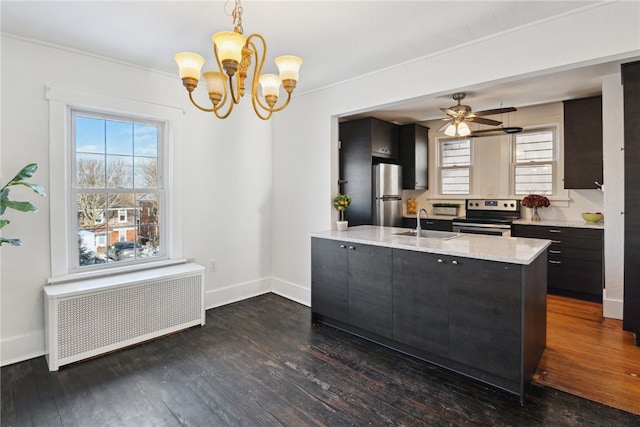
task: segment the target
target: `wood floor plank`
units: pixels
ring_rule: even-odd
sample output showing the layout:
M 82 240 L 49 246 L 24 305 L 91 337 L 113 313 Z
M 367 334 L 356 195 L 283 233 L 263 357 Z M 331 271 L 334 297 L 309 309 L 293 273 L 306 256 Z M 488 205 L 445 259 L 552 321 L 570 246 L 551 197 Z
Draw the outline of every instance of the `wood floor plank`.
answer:
M 66 367 L 57 372 L 48 372 L 43 357 L 2 368 L 1 426 L 77 425 L 82 426 L 275 426 L 420 425 L 529 426 L 550 425 L 611 426 L 640 425 L 639 416 L 559 391 L 539 382 L 533 384 L 523 407 L 513 395 L 324 325 L 311 326 L 309 308 L 271 294 L 208 310 L 206 325 Z M 587 322 L 597 322 L 593 307 L 587 306 L 584 313 L 579 307 L 563 302 L 558 307 Z M 566 353 L 551 347 L 546 359 L 569 363 L 577 356 L 570 347 Z M 633 366 L 615 362 L 606 367 L 614 371 L 621 367 L 632 370 Z M 605 334 L 599 338 L 603 345 L 619 340 Z M 593 324 L 577 327 L 593 335 Z M 552 368 L 545 376 L 558 378 L 561 374 Z M 561 340 L 568 333 L 563 324 L 558 333 Z M 614 326 L 606 325 L 605 329 L 618 333 Z M 592 369 L 600 363 L 594 360 L 587 368 Z

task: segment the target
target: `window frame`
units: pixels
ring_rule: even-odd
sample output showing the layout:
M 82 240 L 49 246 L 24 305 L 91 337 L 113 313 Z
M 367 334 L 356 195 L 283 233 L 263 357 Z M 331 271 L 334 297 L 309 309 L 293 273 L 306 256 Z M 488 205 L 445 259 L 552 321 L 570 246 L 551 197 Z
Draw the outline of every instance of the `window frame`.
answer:
M 473 190 L 473 150 L 472 138 L 452 137 L 454 138 L 437 138 L 437 156 L 436 156 L 438 163 L 437 167 L 438 193 L 440 196 L 452 198 L 458 198 L 471 195 Z M 469 141 L 469 165 L 463 165 L 443 166 L 443 148 L 446 143 L 457 141 Z M 463 169 L 468 169 L 468 193 L 444 193 L 443 190 L 442 170 L 460 170 Z
M 182 226 L 182 217 L 183 207 L 180 202 L 182 196 L 174 191 L 176 180 L 183 172 L 184 166 L 182 145 L 173 142 L 182 138 L 184 123 L 184 110 L 179 107 L 96 93 L 55 85 L 44 85 L 45 97 L 49 104 L 49 185 L 48 194 L 51 223 L 49 240 L 51 261 L 51 271 L 47 283 L 54 284 L 85 279 L 89 277 L 99 277 L 183 263 L 187 261 L 182 257 L 182 235 L 179 231 Z M 164 122 L 165 142 L 163 150 L 165 176 L 164 183 L 166 194 L 164 230 L 166 236 L 163 243 L 165 258 L 154 257 L 149 262 L 135 263 L 113 263 L 111 268 L 102 268 L 96 269 L 92 267 L 74 268 L 74 260 L 69 250 L 71 244 L 77 245 L 77 222 L 71 228 L 69 219 L 76 207 L 70 203 L 71 167 L 73 163 L 70 132 L 71 126 L 71 112 L 73 108 L 85 111 L 93 111 L 100 114 L 114 114 Z
M 530 193 L 516 193 L 516 170 L 517 166 L 527 165 L 532 166 L 538 166 L 551 165 L 551 176 L 552 174 L 551 186 L 552 190 L 550 194 L 544 191 L 532 190 L 534 194 L 542 194 L 551 198 L 560 197 L 561 193 L 558 187 L 560 180 L 559 176 L 560 172 L 558 165 L 560 156 L 559 130 L 557 125 L 542 125 L 524 128 L 521 133 L 509 135 L 510 163 L 510 192 L 512 197 L 517 198 L 521 198 Z M 517 136 L 529 133 L 536 133 L 549 130 L 552 134 L 552 147 L 553 153 L 552 160 L 519 162 L 516 161 L 516 155 L 517 151 L 516 146 Z

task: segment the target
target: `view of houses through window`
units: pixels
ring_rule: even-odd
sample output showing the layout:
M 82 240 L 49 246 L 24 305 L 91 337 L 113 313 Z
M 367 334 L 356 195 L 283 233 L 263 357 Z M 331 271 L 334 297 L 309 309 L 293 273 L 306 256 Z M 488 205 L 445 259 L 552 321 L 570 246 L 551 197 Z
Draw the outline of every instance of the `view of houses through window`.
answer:
M 73 115 L 73 136 L 75 147 L 73 197 L 77 209 L 74 215 L 77 227 L 78 245 L 78 266 L 115 263 L 128 260 L 136 260 L 157 257 L 161 254 L 162 235 L 161 230 L 161 215 L 164 195 L 159 172 L 162 123 L 126 119 L 105 115 L 75 111 Z

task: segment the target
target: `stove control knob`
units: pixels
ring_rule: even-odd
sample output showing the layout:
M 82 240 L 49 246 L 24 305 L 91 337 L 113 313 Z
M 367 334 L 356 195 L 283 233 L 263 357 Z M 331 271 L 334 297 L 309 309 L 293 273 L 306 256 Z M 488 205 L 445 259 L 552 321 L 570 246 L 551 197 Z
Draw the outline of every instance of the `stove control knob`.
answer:
M 508 207 L 507 203 L 504 203 L 504 206 L 505 208 Z
M 516 206 L 514 205 L 516 204 L 512 203 L 509 205 L 513 208 Z

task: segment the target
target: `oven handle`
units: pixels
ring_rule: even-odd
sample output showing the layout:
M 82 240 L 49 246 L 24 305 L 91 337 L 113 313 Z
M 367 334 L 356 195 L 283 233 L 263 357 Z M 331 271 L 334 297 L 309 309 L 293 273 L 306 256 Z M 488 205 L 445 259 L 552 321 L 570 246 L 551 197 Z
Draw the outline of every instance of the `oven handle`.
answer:
M 460 233 L 472 234 L 491 235 L 497 236 L 510 237 L 510 229 L 508 228 L 485 227 L 465 226 L 453 226 L 452 231 Z
M 510 230 L 511 227 L 508 225 L 488 224 L 472 223 L 474 224 L 468 223 L 452 222 L 452 226 L 456 226 L 462 228 L 486 228 L 499 229 Z

